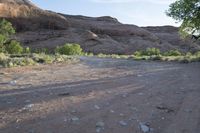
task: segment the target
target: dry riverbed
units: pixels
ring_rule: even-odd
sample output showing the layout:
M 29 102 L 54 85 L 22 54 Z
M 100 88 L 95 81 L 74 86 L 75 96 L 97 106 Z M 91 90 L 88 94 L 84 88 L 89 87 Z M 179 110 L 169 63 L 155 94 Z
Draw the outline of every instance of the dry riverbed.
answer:
M 3 133 L 96 133 L 179 133 L 200 133 L 200 63 L 192 63 L 188 64 L 160 62 L 150 62 L 116 59 L 104 59 L 93 57 L 81 57 L 81 62 L 74 64 L 58 64 L 38 66 L 4 69 L 0 69 L 0 132 Z

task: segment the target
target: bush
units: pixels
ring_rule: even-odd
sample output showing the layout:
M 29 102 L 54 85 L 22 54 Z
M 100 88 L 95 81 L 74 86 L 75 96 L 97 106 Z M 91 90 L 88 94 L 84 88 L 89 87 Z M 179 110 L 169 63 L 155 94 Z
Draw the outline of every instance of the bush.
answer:
M 180 51 L 176 50 L 171 50 L 169 51 L 164 53 L 164 56 L 181 56 L 182 55 Z
M 161 54 L 160 50 L 157 48 L 148 48 L 144 51 L 137 51 L 133 54 L 136 56 L 156 56 Z
M 135 53 L 134 51 L 134 56 L 142 56 L 143 52 L 141 51 L 136 51 Z
M 81 49 L 80 45 L 76 44 L 66 44 L 63 46 L 57 47 L 55 51 L 57 53 L 64 55 L 81 55 L 82 53 L 82 47 Z
M 147 48 L 144 54 L 148 56 L 159 55 L 160 55 L 161 52 L 160 51 L 158 48 Z
M 11 35 L 15 33 L 15 29 L 13 27 L 11 23 L 4 19 L 0 19 L 0 34 L 6 36 L 7 38 L 10 34 Z
M 5 60 L 9 57 L 4 54 L 4 53 L 0 53 L 0 61 Z
M 6 49 L 7 53 L 12 54 L 21 54 L 22 53 L 24 49 L 23 48 L 20 44 L 19 42 L 12 40 L 14 41 L 9 42 L 11 43 L 6 45 Z
M 200 51 L 199 51 L 195 53 L 195 57 L 196 56 L 200 57 Z
M 31 53 L 31 51 L 29 47 L 25 47 L 27 48 L 24 48 L 23 53 L 27 54 Z
M 41 54 L 33 54 L 33 60 L 37 62 L 37 63 L 41 63 L 42 64 L 43 63 L 48 64 L 53 63 L 54 59 L 54 57 L 50 55 L 47 55 L 43 53 Z

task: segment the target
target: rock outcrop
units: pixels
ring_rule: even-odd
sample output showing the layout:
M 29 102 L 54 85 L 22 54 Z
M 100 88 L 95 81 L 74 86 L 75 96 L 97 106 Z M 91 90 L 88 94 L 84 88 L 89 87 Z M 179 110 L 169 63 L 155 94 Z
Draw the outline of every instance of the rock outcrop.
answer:
M 190 51 L 194 52 L 195 51 L 200 50 L 200 42 L 192 39 L 191 37 L 185 38 L 183 39 L 178 32 L 179 31 L 178 27 L 168 26 L 158 26 L 156 27 L 142 27 L 145 29 L 156 35 L 156 36 L 160 38 L 159 39 L 167 42 L 174 46 L 177 49 L 179 49 L 186 52 L 186 51 Z
M 28 0 L 0 0 L 0 18 L 5 18 L 11 21 L 18 31 L 22 31 L 35 30 L 46 28 L 51 29 L 67 29 L 68 25 L 67 19 L 62 16 L 52 12 L 48 12 L 43 10 L 39 8 L 33 4 Z
M 57 46 L 66 43 L 79 43 L 85 52 L 101 53 L 110 54 L 131 54 L 135 51 L 145 49 L 149 47 L 155 47 L 160 49 L 164 51 L 171 49 L 178 49 L 183 51 L 187 51 L 189 49 L 196 50 L 200 49 L 197 44 L 188 47 L 186 42 L 183 46 L 183 42 L 178 35 L 177 29 L 172 30 L 168 27 L 164 28 L 163 32 L 158 30 L 154 31 L 154 28 L 150 27 L 141 28 L 135 25 L 128 25 L 120 23 L 117 19 L 107 16 L 93 18 L 91 17 L 80 16 L 76 16 L 61 14 L 50 11 L 46 11 L 39 8 L 27 0 L 0 0 L 0 17 L 10 20 L 19 32 L 16 37 L 16 39 L 20 40 L 23 44 L 32 48 L 46 48 L 53 49 Z M 165 29 L 170 29 L 169 32 Z M 170 34 L 173 32 L 173 35 Z

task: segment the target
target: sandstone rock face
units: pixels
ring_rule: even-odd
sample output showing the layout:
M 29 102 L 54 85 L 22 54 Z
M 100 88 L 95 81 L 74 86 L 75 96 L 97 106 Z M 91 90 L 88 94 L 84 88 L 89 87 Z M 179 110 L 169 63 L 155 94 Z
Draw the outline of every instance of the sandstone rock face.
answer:
M 68 23 L 66 19 L 62 16 L 55 13 L 45 11 L 37 7 L 28 0 L 0 0 L 0 18 L 5 18 L 11 21 L 18 31 L 37 30 L 41 28 L 55 29 L 67 29 L 68 25 Z
M 66 43 L 79 43 L 85 52 L 101 53 L 110 54 L 131 54 L 137 50 L 141 50 L 145 49 L 149 47 L 154 47 L 159 48 L 163 51 L 177 48 L 183 51 L 190 49 L 197 50 L 199 45 L 195 44 L 195 45 L 188 48 L 187 43 L 185 43 L 182 46 L 183 42 L 178 35 L 177 29 L 172 28 L 168 27 L 161 31 L 158 30 L 154 31 L 154 28 L 150 27 L 142 28 L 135 25 L 128 25 L 120 23 L 117 19 L 107 16 L 93 18 L 91 17 L 80 16 L 76 16 L 60 14 L 50 11 L 45 11 L 37 7 L 28 0 L 0 0 L 0 17 L 6 18 L 11 20 L 14 25 L 19 31 L 24 31 L 18 33 L 15 38 L 21 41 L 23 44 L 32 48 L 48 48 L 52 50 L 57 46 Z
M 198 50 L 200 50 L 200 42 L 195 40 L 192 40 L 191 37 L 190 37 L 183 39 L 182 38 L 179 34 L 178 31 L 179 29 L 177 27 L 169 26 L 165 26 L 159 27 L 159 26 L 157 27 L 142 27 L 145 29 L 156 35 L 156 36 L 160 38 L 159 39 L 167 42 L 174 46 L 177 49 L 179 49 L 186 52 L 186 51 L 190 51 L 194 52 Z

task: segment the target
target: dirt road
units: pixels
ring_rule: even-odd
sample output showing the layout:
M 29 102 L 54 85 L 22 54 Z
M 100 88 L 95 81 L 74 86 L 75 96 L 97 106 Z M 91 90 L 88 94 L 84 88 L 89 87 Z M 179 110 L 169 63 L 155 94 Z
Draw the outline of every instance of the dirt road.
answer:
M 28 67 L 21 68 L 5 69 L 0 69 L 0 132 L 3 133 L 97 133 L 160 133 L 200 133 L 200 63 L 183 64 L 177 63 L 149 62 L 115 59 L 101 59 L 93 57 L 89 58 L 81 57 L 81 62 L 77 64 Z

